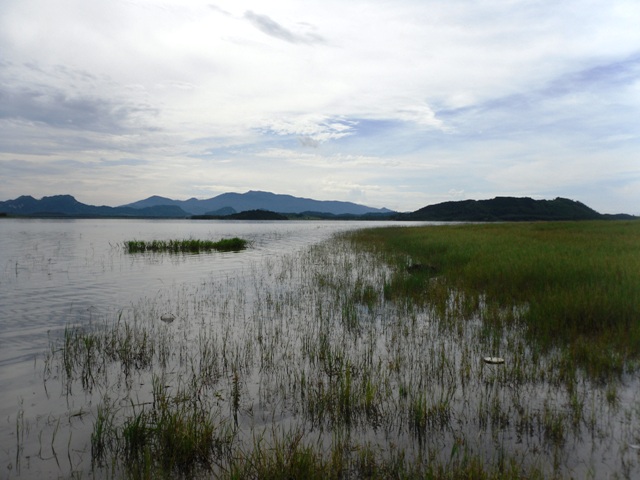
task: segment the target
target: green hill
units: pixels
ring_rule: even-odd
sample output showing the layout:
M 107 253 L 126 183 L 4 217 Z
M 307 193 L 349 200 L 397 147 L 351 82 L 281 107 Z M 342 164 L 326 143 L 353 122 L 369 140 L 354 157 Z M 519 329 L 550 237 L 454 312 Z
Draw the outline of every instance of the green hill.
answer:
M 536 200 L 526 197 L 497 197 L 489 200 L 469 200 L 445 202 L 424 207 L 414 212 L 400 215 L 396 217 L 400 220 L 435 221 L 478 221 L 482 222 L 503 221 L 541 221 L 564 220 L 592 220 L 613 217 L 603 215 L 585 205 L 580 202 L 559 197 L 553 200 Z

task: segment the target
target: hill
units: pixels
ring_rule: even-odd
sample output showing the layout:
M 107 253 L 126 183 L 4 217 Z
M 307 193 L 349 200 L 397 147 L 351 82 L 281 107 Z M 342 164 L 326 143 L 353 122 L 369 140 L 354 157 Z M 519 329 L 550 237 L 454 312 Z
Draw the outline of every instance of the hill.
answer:
M 395 217 L 399 220 L 432 221 L 473 221 L 484 222 L 507 221 L 591 220 L 618 217 L 602 215 L 580 202 L 558 197 L 553 200 L 536 200 L 526 197 L 497 197 L 489 200 L 470 200 L 445 202 L 424 207 L 412 213 L 402 214 Z

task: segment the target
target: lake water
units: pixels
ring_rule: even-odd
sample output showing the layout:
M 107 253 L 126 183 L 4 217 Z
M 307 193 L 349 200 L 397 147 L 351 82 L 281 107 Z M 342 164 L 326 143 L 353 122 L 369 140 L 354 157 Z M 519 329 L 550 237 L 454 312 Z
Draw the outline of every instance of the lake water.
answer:
M 221 276 L 246 269 L 249 265 L 269 256 L 277 256 L 297 250 L 324 239 L 337 232 L 369 226 L 382 226 L 379 222 L 284 221 L 280 222 L 157 220 L 121 220 L 117 219 L 77 220 L 3 219 L 0 223 L 0 365 L 5 373 L 15 364 L 30 361 L 47 346 L 47 334 L 63 329 L 69 323 L 84 322 L 128 306 L 142 297 L 152 297 L 183 283 L 196 283 L 212 276 Z M 240 236 L 250 242 L 250 248 L 242 252 L 171 256 L 157 255 L 155 259 L 145 256 L 127 255 L 122 247 L 125 240 L 183 239 L 191 238 L 216 240 Z M 2 374 L 0 386 L 6 387 L 6 373 Z
M 338 231 L 390 224 L 386 222 L 296 221 L 211 221 L 92 219 L 70 220 L 48 219 L 1 219 L 0 224 L 0 420 L 0 453 L 10 458 L 9 453 L 15 446 L 16 413 L 21 404 L 28 415 L 29 407 L 44 409 L 41 368 L 34 368 L 36 359 L 47 350 L 50 339 L 60 335 L 68 324 L 85 324 L 109 317 L 145 298 L 170 297 L 172 293 L 208 280 L 236 276 L 269 257 L 277 258 L 296 251 L 327 238 Z M 123 242 L 127 240 L 180 239 L 191 238 L 216 240 L 240 236 L 250 242 L 250 247 L 242 252 L 189 255 L 130 255 L 124 252 Z M 4 470 L 6 461 L 0 467 Z
M 397 447 L 408 460 L 437 459 L 444 465 L 463 461 L 468 454 L 493 467 L 507 457 L 552 476 L 580 478 L 640 478 L 640 382 L 636 372 L 613 384 L 595 382 L 579 373 L 572 383 L 560 378 L 561 350 L 542 354 L 529 346 L 519 324 L 496 333 L 483 326 L 482 310 L 465 311 L 465 299 L 452 292 L 445 316 L 453 322 L 444 329 L 431 309 L 386 300 L 383 291 L 391 270 L 346 242 L 321 243 L 335 233 L 396 222 L 242 222 L 238 221 L 1 219 L 0 224 L 0 478 L 119 478 L 107 465 L 94 466 L 92 433 L 103 409 L 111 409 L 120 424 L 154 403 L 157 388 L 177 402 L 184 391 L 196 386 L 199 402 L 220 419 L 219 432 L 231 424 L 239 451 L 250 452 L 254 439 L 285 433 L 289 427 L 317 445 L 357 452 L 370 448 L 373 455 L 389 461 Z M 243 252 L 186 255 L 125 253 L 125 240 L 218 239 L 240 237 L 251 242 Z M 78 362 L 67 370 L 61 341 L 70 325 L 85 325 L 103 333 L 99 359 L 91 356 L 91 345 L 83 340 L 69 350 Z M 128 368 L 132 357 L 106 357 L 108 341 L 134 343 L 148 335 L 154 346 L 152 363 Z M 488 366 L 480 359 L 497 351 L 507 358 L 504 366 Z M 160 320 L 164 312 L 177 315 L 170 325 Z M 122 451 L 111 451 L 120 462 Z M 439 288 L 434 278 L 427 288 Z M 140 344 L 126 347 L 137 353 Z

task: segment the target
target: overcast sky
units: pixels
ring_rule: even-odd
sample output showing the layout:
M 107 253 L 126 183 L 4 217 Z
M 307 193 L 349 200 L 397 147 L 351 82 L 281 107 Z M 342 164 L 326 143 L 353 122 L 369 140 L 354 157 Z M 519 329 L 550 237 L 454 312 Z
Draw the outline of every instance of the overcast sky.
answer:
M 156 194 L 176 199 L 208 198 L 227 192 L 262 190 L 322 200 L 344 200 L 406 212 L 446 200 L 483 199 L 506 195 L 551 199 L 560 196 L 581 201 L 603 213 L 640 213 L 640 2 L 636 0 L 415 0 L 321 1 L 73 0 L 1 0 L 0 5 L 0 199 L 70 193 L 83 203 L 117 206 Z

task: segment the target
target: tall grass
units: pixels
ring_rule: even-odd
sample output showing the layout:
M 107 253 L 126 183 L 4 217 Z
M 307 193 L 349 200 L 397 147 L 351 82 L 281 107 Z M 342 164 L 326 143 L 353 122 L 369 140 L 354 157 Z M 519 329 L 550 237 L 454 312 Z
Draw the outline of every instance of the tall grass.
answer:
M 485 307 L 487 321 L 514 321 L 496 313 L 515 306 L 521 309 L 520 320 L 524 322 L 531 339 L 546 348 L 555 347 L 567 348 L 568 358 L 596 376 L 622 372 L 628 360 L 637 360 L 640 352 L 640 222 L 572 222 L 566 223 L 529 223 L 377 229 L 357 232 L 351 237 L 357 248 L 375 249 L 384 253 L 399 268 L 385 287 L 388 298 L 405 298 L 413 302 L 430 303 L 443 310 L 453 288 L 473 305 L 485 301 Z
M 192 239 L 178 240 L 170 240 L 166 241 L 162 240 L 145 241 L 135 240 L 125 241 L 124 246 L 127 253 L 164 252 L 175 253 L 190 253 L 209 252 L 213 250 L 220 251 L 239 251 L 247 248 L 247 241 L 236 237 L 217 241 Z

